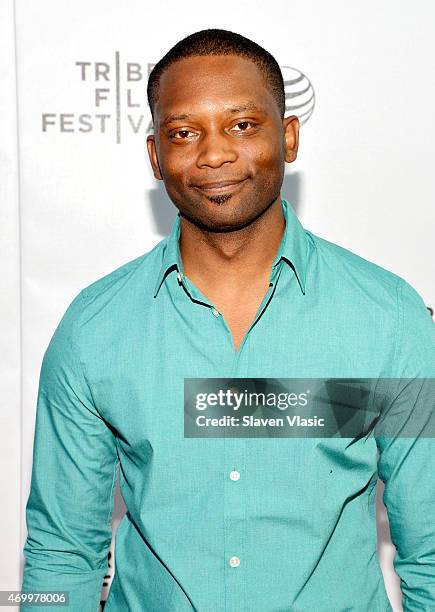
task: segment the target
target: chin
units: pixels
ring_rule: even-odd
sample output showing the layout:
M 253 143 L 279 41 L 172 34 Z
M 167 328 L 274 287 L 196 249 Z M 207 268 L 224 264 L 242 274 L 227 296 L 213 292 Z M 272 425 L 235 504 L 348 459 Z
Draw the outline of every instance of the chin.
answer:
M 241 215 L 234 216 L 234 214 L 225 214 L 219 210 L 217 214 L 210 218 L 209 216 L 205 222 L 208 226 L 211 231 L 235 231 L 244 228 L 252 222 L 252 217 L 240 214 Z

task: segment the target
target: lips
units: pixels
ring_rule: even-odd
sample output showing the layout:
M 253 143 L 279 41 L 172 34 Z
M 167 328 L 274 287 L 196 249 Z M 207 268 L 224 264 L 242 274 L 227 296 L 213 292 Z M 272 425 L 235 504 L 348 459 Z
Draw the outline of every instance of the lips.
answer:
M 218 181 L 206 183 L 197 184 L 193 186 L 205 192 L 210 193 L 214 193 L 226 191 L 229 191 L 243 183 L 246 179 L 238 179 L 222 181 Z

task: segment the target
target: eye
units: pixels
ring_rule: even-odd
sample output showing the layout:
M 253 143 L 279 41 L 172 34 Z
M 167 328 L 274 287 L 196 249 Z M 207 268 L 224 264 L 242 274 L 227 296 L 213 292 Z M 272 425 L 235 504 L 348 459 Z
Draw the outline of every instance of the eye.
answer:
M 189 130 L 185 129 L 181 129 L 183 130 L 178 130 L 178 131 L 170 135 L 170 138 L 173 139 L 186 139 L 188 134 L 192 134 L 194 133 Z M 178 135 L 182 135 L 180 137 L 176 136 Z
M 246 127 L 251 126 L 255 127 L 258 125 L 257 124 L 251 121 L 244 121 L 237 123 L 235 127 L 242 126 L 242 129 L 234 130 L 235 131 L 238 133 L 242 133 L 247 131 Z

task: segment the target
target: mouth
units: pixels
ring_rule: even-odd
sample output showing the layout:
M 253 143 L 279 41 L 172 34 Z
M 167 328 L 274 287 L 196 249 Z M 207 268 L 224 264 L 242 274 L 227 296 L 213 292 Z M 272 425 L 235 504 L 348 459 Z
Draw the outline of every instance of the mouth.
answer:
M 207 194 L 216 194 L 229 193 L 240 187 L 247 179 L 246 177 L 245 179 L 228 181 L 213 182 L 195 185 L 193 185 L 195 188 Z

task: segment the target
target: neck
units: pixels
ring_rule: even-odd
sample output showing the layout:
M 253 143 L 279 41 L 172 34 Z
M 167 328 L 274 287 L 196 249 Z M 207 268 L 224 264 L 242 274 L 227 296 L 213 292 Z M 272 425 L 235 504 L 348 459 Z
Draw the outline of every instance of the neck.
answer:
M 270 207 L 251 224 L 239 230 L 231 232 L 209 232 L 195 225 L 181 216 L 180 250 L 184 271 L 188 278 L 199 285 L 209 285 L 214 287 L 247 284 L 270 274 L 271 266 L 276 255 L 285 230 L 285 220 L 282 209 L 281 197 L 279 196 Z

